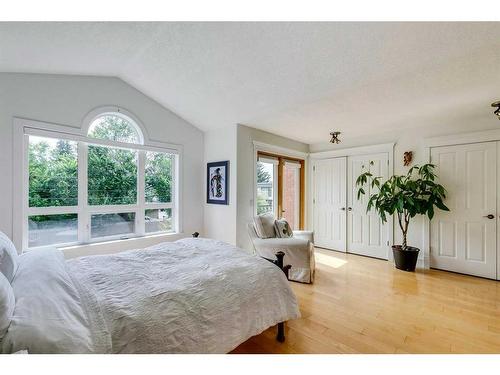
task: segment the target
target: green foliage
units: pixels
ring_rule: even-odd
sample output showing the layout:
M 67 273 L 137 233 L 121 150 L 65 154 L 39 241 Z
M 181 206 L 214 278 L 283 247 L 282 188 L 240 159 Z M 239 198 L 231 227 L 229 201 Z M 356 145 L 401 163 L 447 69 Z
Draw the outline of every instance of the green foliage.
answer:
M 29 150 L 29 207 L 78 206 L 78 186 L 77 143 L 72 141 L 60 140 L 56 142 L 41 140 L 32 141 L 30 137 Z M 138 152 L 129 150 L 108 147 L 88 145 L 88 204 L 93 205 L 104 205 L 137 204 L 137 160 Z M 145 179 L 145 193 L 147 202 L 171 202 L 172 170 L 172 156 L 168 154 L 152 152 L 146 152 Z M 116 116 L 105 116 L 93 125 L 89 135 L 95 138 L 113 140 L 123 142 L 136 142 L 138 137 L 134 128 L 125 120 Z M 40 216 L 40 220 L 49 220 L 49 215 Z
M 93 205 L 106 205 L 135 204 L 137 201 L 137 152 L 128 150 L 97 146 L 88 146 L 88 204 Z
M 129 143 L 139 143 L 138 135 L 134 127 L 126 120 L 118 116 L 111 115 L 101 117 L 93 123 L 90 129 L 89 134 L 90 137 L 115 141 Z
M 68 206 L 74 206 L 78 204 L 78 196 L 76 143 L 63 140 L 59 140 L 55 147 L 51 147 L 48 142 L 44 141 L 29 144 L 29 207 L 35 207 Z
M 153 152 L 146 152 L 145 183 L 145 190 L 146 202 L 171 202 L 172 170 L 172 159 L 171 155 Z
M 435 207 L 448 212 L 449 210 L 444 203 L 446 196 L 446 191 L 443 186 L 435 182 L 436 178 L 434 171 L 435 166 L 432 164 L 427 164 L 420 166 L 415 166 L 409 169 L 406 175 L 394 175 L 384 182 L 381 182 L 381 177 L 375 177 L 368 171 L 362 174 L 357 178 L 356 183 L 358 187 L 358 200 L 362 195 L 366 194 L 365 190 L 368 185 L 372 191 L 367 204 L 367 211 L 371 210 L 372 208 L 376 210 L 383 222 L 387 222 L 387 215 L 397 214 L 400 228 L 403 234 L 403 248 L 407 248 L 406 239 L 410 219 L 417 215 L 427 215 L 428 219 L 433 219 Z
M 257 162 L 257 183 L 267 183 L 271 182 L 271 176 L 269 172 L 264 169 L 264 167 L 263 163 L 259 162 Z

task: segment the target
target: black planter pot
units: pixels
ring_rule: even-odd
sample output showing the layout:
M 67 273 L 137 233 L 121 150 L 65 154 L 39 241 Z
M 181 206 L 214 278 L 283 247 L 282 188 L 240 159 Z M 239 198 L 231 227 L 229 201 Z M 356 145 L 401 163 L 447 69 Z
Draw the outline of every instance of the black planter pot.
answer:
M 418 248 L 407 246 L 405 250 L 403 250 L 401 245 L 394 245 L 392 247 L 394 258 L 396 268 L 402 270 L 411 272 L 415 271 L 416 263 L 417 263 L 418 255 L 420 250 Z

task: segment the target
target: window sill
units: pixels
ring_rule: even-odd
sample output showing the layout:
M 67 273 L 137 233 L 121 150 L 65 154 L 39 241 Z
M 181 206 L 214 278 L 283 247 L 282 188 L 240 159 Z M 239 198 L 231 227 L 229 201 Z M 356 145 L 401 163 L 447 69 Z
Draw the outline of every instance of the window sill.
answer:
M 123 251 L 148 247 L 163 242 L 172 242 L 182 238 L 185 238 L 191 236 L 184 233 L 161 233 L 140 237 L 136 237 L 125 239 L 120 239 L 101 242 L 62 247 L 58 248 L 64 253 L 65 258 L 68 259 L 82 256 L 95 255 L 100 255 L 118 253 Z

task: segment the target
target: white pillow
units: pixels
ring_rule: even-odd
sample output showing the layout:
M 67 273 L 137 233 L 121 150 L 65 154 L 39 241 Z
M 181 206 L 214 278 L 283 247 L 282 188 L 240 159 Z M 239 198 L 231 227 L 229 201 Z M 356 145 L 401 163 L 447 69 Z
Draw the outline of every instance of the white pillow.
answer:
M 11 353 L 26 349 L 30 353 L 87 353 L 93 350 L 92 334 L 90 330 L 89 321 L 85 312 L 88 307 L 81 298 L 77 286 L 70 275 L 62 252 L 53 248 L 46 248 L 27 252 L 19 257 L 19 268 L 11 285 L 16 299 L 16 305 L 8 331 L 2 340 L 0 352 Z M 92 304 L 92 308 L 98 308 Z M 102 333 L 96 334 L 95 338 Z
M 293 232 L 288 222 L 285 219 L 275 220 L 275 225 L 276 233 L 278 238 L 288 238 L 293 237 Z
M 275 238 L 276 236 L 275 228 L 274 223 L 275 219 L 273 213 L 266 213 L 254 217 L 254 223 L 256 232 L 259 237 L 263 239 L 268 238 Z
M 2 273 L 0 273 L 0 341 L 6 333 L 11 321 L 13 314 L 15 306 L 15 298 L 13 290 L 11 285 Z
M 18 255 L 14 245 L 8 237 L 4 233 L 0 232 L 0 271 L 10 283 L 14 277 L 18 267 Z

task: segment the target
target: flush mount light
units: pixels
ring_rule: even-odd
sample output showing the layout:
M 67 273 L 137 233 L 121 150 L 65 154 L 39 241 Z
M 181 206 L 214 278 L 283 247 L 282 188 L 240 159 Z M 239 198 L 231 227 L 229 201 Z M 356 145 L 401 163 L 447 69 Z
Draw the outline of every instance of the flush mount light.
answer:
M 496 107 L 496 111 L 495 109 L 494 113 L 500 120 L 500 101 L 497 101 L 491 104 L 492 107 Z
M 337 144 L 341 142 L 339 138 L 339 137 L 341 133 L 340 131 L 332 131 L 334 132 L 330 132 L 331 138 L 330 143 L 332 143 Z

